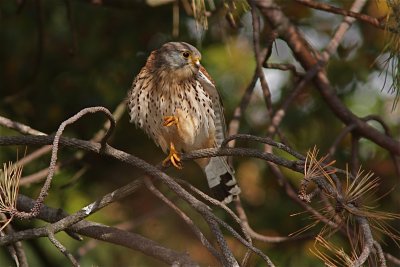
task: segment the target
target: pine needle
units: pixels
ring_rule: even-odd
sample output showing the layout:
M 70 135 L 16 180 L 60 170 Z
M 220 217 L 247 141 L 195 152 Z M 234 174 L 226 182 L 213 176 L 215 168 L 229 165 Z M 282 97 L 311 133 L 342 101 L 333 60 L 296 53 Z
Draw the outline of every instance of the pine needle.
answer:
M 23 169 L 22 165 L 15 164 L 11 162 L 7 163 L 9 164 L 4 163 L 2 171 L 0 168 L 0 212 L 5 213 L 11 213 L 16 210 L 16 204 L 18 195 L 19 187 L 19 183 L 22 173 L 22 169 Z M 12 219 L 12 214 L 11 218 L 4 223 L 0 230 L 2 230 Z
M 326 265 L 331 267 L 336 266 L 351 266 L 354 261 L 349 255 L 347 255 L 343 248 L 340 248 L 327 241 L 322 235 L 318 235 L 315 240 L 314 245 L 314 249 L 309 250 L 317 257 L 323 261 Z
M 352 256 L 347 255 L 341 247 L 340 249 L 326 240 L 330 237 L 345 223 L 348 230 L 353 229 L 353 233 L 359 232 L 359 227 L 355 217 L 360 216 L 365 217 L 376 234 L 378 232 L 392 239 L 395 244 L 400 247 L 400 231 L 391 226 L 388 221 L 400 219 L 400 214 L 390 213 L 376 210 L 376 208 L 365 203 L 376 203 L 379 197 L 374 196 L 379 186 L 379 178 L 373 175 L 374 173 L 365 171 L 360 168 L 354 177 L 347 166 L 344 175 L 345 181 L 342 186 L 338 187 L 340 183 L 336 184 L 336 170 L 333 166 L 334 162 L 325 163 L 327 156 L 318 158 L 319 150 L 315 147 L 307 153 L 304 168 L 304 178 L 299 193 L 299 197 L 307 198 L 305 191 L 308 184 L 316 178 L 324 178 L 327 183 L 333 188 L 333 191 L 342 192 L 340 202 L 334 193 L 323 191 L 327 197 L 328 205 L 321 208 L 318 213 L 337 225 L 324 224 L 317 237 L 312 253 L 322 260 L 328 266 L 348 266 L 356 259 L 357 251 L 362 247 L 358 246 L 363 243 L 363 235 L 359 234 L 355 236 L 349 232 L 349 238 L 352 249 Z M 318 218 L 311 216 L 314 221 L 301 229 L 291 234 L 291 236 L 300 234 L 316 226 L 320 221 Z M 332 214 L 332 206 L 334 207 L 336 202 L 335 212 Z
M 400 0 L 385 0 L 389 8 L 389 11 L 386 18 L 386 23 L 387 27 L 386 31 L 387 37 L 386 45 L 383 50 L 383 53 L 389 53 L 389 57 L 385 61 L 385 76 L 387 77 L 388 73 L 392 73 L 393 81 L 388 90 L 389 93 L 395 94 L 395 98 L 392 107 L 392 111 L 394 111 L 396 107 L 400 97 L 400 15 Z M 395 31 L 391 31 L 388 29 L 395 29 Z

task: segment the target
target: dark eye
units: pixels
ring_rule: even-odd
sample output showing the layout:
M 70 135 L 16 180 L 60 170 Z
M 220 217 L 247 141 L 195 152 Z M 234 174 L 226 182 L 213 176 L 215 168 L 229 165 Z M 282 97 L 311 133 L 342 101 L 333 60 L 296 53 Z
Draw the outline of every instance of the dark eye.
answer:
M 188 58 L 190 55 L 190 53 L 186 51 L 184 52 L 182 52 L 182 54 L 184 58 Z

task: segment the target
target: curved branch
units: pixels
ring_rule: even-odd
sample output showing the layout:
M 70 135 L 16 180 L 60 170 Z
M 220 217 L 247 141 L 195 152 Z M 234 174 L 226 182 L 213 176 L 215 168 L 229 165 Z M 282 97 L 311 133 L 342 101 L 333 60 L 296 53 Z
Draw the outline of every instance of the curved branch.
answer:
M 30 212 L 22 212 L 14 211 L 12 214 L 19 218 L 27 219 L 35 217 L 39 212 L 44 200 L 48 194 L 52 179 L 56 170 L 56 167 L 58 148 L 61 136 L 64 130 L 67 125 L 72 124 L 88 113 L 104 112 L 110 121 L 110 127 L 104 136 L 101 141 L 101 146 L 103 147 L 110 136 L 112 132 L 115 127 L 115 121 L 110 111 L 103 107 L 89 107 L 82 110 L 73 116 L 62 123 L 59 127 L 54 137 L 51 159 L 49 167 L 49 173 L 36 201 L 36 203 Z
M 82 149 L 115 158 L 120 161 L 126 163 L 143 170 L 149 175 L 155 178 L 159 179 L 180 197 L 186 201 L 198 212 L 202 215 L 215 235 L 220 246 L 227 246 L 226 242 L 223 238 L 222 232 L 218 227 L 219 223 L 236 237 L 240 242 L 263 258 L 269 266 L 274 266 L 269 258 L 260 250 L 253 246 L 244 239 L 231 227 L 214 215 L 204 203 L 196 199 L 184 189 L 175 181 L 170 177 L 155 167 L 149 164 L 141 159 L 114 148 L 106 144 L 102 147 L 100 144 L 71 138 L 60 137 L 59 141 L 61 145 L 64 145 Z M 182 160 L 214 156 L 229 155 L 233 153 L 243 156 L 253 156 L 271 160 L 282 163 L 284 167 L 303 168 L 301 163 L 294 162 L 280 158 L 272 154 L 264 153 L 251 149 L 226 149 L 206 149 L 182 155 Z M 25 144 L 29 144 L 44 145 L 52 142 L 52 136 L 16 136 L 12 137 L 0 137 L 0 145 Z M 104 205 L 102 198 L 101 202 L 97 201 L 87 206 L 75 214 L 70 216 L 68 223 L 73 224 L 97 210 Z M 63 229 L 65 221 L 62 220 L 56 223 L 59 230 Z M 226 259 L 233 263 L 232 258 L 225 254 Z M 115 196 L 115 191 L 107 195 Z
M 355 124 L 357 127 L 355 130 L 359 135 L 370 140 L 396 155 L 400 156 L 400 143 L 392 138 L 382 133 L 369 125 L 350 111 L 341 101 L 330 84 L 326 73 L 319 71 L 316 76 L 314 76 L 313 81 L 319 92 L 332 111 L 341 121 L 347 125 Z M 307 42 L 294 25 L 289 20 L 277 5 L 272 1 L 260 0 L 256 0 L 256 5 L 264 15 L 269 24 L 278 31 L 280 37 L 286 41 L 297 59 L 307 71 L 319 64 L 315 56 L 320 54 L 309 46 Z

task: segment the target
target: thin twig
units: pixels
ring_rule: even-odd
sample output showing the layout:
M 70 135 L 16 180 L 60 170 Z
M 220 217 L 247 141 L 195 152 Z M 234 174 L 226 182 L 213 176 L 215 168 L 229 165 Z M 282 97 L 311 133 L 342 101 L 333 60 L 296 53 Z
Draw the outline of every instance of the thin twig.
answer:
M 27 185 L 33 183 L 38 182 L 46 178 L 50 170 L 47 167 L 27 176 L 21 178 L 20 186 Z M 39 149 L 23 158 L 17 163 L 22 164 L 26 164 L 30 161 L 34 159 L 51 151 L 52 147 L 51 145 Z M 99 142 L 104 136 L 110 127 L 110 122 L 108 119 L 104 124 L 102 128 L 97 131 L 90 140 L 95 142 Z M 70 164 L 74 161 L 82 160 L 84 153 L 76 152 L 72 158 L 64 160 L 56 164 L 56 173 L 63 165 Z M 120 120 L 126 109 L 126 104 L 123 100 L 116 108 L 113 113 L 113 116 L 116 122 Z
M 384 254 L 381 246 L 378 242 L 374 240 L 373 244 L 376 251 L 376 253 L 378 257 L 379 265 L 381 267 L 385 267 L 387 266 L 386 263 L 385 255 Z
M 264 68 L 266 68 L 280 70 L 285 71 L 289 71 L 296 77 L 302 77 L 306 74 L 298 72 L 296 68 L 293 64 L 285 63 L 274 63 L 264 62 L 263 65 Z
M 80 148 L 110 156 L 144 170 L 150 176 L 160 179 L 172 190 L 185 200 L 201 214 L 206 219 L 215 235 L 221 236 L 217 240 L 221 246 L 227 247 L 220 231 L 214 223 L 215 221 L 227 228 L 240 242 L 262 257 L 269 265 L 272 264 L 268 257 L 259 250 L 251 245 L 231 228 L 213 214 L 210 211 L 204 204 L 193 197 L 171 178 L 153 166 L 140 159 L 118 150 L 107 145 L 103 146 L 99 144 L 86 141 L 61 137 L 58 141 L 63 145 L 71 146 Z M 182 160 L 204 157 L 228 155 L 232 155 L 232 151 L 244 156 L 254 156 L 275 161 L 292 168 L 298 165 L 299 171 L 302 169 L 302 164 L 282 159 L 274 155 L 257 151 L 253 149 L 206 149 L 191 153 L 182 154 Z M 100 202 L 95 202 L 85 207 L 73 215 L 69 216 L 66 224 L 70 225 L 77 222 L 105 205 L 104 197 Z M 6 140 L 18 139 L 21 140 L 25 139 L 36 140 L 32 142 L 43 146 L 47 142 L 51 142 L 52 137 L 46 136 L 19 136 L 14 138 L 6 137 L 0 137 L 0 146 Z M 60 231 L 65 225 L 65 221 L 59 221 L 56 225 Z
M 397 265 L 398 266 L 400 266 L 400 258 L 395 257 L 392 255 L 388 253 L 385 253 L 385 258 L 389 261 Z
M 348 31 L 352 24 L 355 20 L 355 18 L 348 16 L 346 16 L 341 23 L 337 29 L 333 37 L 322 53 L 322 58 L 326 63 L 329 59 L 331 55 L 332 56 L 336 51 L 341 41 L 344 37 L 345 33 Z M 365 5 L 367 1 L 365 0 L 355 0 L 350 8 L 350 12 L 357 14 Z
M 255 231 L 250 227 L 247 216 L 239 198 L 235 200 L 235 206 L 241 220 L 246 230 L 250 235 L 253 238 L 259 241 L 270 243 L 280 243 L 284 242 L 297 240 L 307 238 L 311 237 L 309 235 L 305 235 L 301 236 L 300 235 L 293 237 L 270 236 L 260 234 Z
M 272 113 L 272 107 L 271 94 L 265 75 L 263 70 L 262 65 L 265 60 L 264 57 L 262 57 L 260 49 L 260 18 L 256 7 L 254 1 L 250 1 L 252 18 L 253 32 L 253 42 L 256 64 L 256 70 L 261 86 L 268 113 L 269 117 Z M 268 48 L 270 51 L 271 49 L 269 46 Z
M 56 239 L 54 233 L 53 234 L 50 230 L 48 233 L 48 237 L 51 242 L 63 255 L 71 262 L 72 266 L 79 267 L 80 265 L 73 255 Z
M 346 135 L 352 131 L 356 128 L 356 125 L 352 124 L 347 126 L 346 126 L 338 135 L 332 144 L 328 151 L 329 157 L 332 158 L 336 152 L 337 148 L 342 140 L 346 137 Z
M 134 220 L 125 221 L 112 226 L 120 230 L 129 231 L 131 231 L 136 228 L 140 226 L 145 224 L 149 218 L 157 219 L 168 211 L 167 207 L 163 206 L 162 206 L 137 218 L 136 216 Z M 78 256 L 78 258 L 82 258 L 84 256 L 92 250 L 100 243 L 98 239 L 92 239 L 87 242 L 81 246 L 79 248 L 77 252 Z
M 7 118 L 0 116 L 0 126 L 7 127 L 5 128 L 13 129 L 23 134 L 38 135 L 47 135 L 44 133 L 39 131 L 32 128 L 31 127 L 21 123 L 13 121 Z
M 357 127 L 355 130 L 363 137 L 367 138 L 396 155 L 400 155 L 400 143 L 375 129 L 363 121 L 350 111 L 343 103 L 330 84 L 326 73 L 320 71 L 314 78 L 313 80 L 319 92 L 329 107 L 340 120 L 347 125 L 356 123 Z M 295 56 L 306 70 L 313 68 L 318 62 L 319 53 L 312 48 L 296 28 L 273 1 L 255 0 L 257 6 L 263 14 L 271 27 L 277 30 L 281 38 L 284 39 L 292 50 Z
M 86 108 L 82 110 L 75 115 L 63 122 L 58 129 L 55 135 L 53 143 L 51 159 L 49 167 L 49 172 L 45 182 L 41 190 L 37 199 L 36 204 L 33 208 L 30 213 L 14 211 L 13 215 L 19 218 L 29 219 L 37 216 L 39 212 L 45 198 L 48 194 L 52 179 L 56 170 L 57 165 L 56 167 L 58 148 L 60 139 L 63 132 L 66 126 L 75 122 L 88 113 L 104 112 L 110 121 L 110 127 L 104 136 L 101 141 L 101 146 L 103 147 L 110 136 L 112 132 L 115 127 L 115 121 L 112 115 L 106 108 L 102 107 L 93 107 L 89 108 Z
M 208 250 L 221 264 L 225 264 L 225 260 L 219 252 L 213 247 L 205 236 L 192 220 L 181 210 L 172 202 L 167 198 L 156 188 L 152 182 L 149 177 L 145 177 L 144 180 L 146 186 L 155 196 L 161 200 L 175 212 L 189 227 L 194 233 L 200 241 Z
M 379 20 L 379 19 L 369 16 L 365 14 L 361 14 L 353 11 L 349 11 L 344 9 L 332 6 L 324 3 L 312 1 L 310 0 L 294 0 L 297 2 L 306 6 L 316 9 L 345 16 L 352 17 L 381 29 L 386 29 L 394 33 L 399 33 L 396 29 L 388 27 L 387 26 L 384 22 Z
M 141 252 L 149 256 L 171 265 L 176 264 L 182 266 L 193 267 L 195 266 L 200 266 L 190 258 L 188 254 L 174 251 L 142 236 L 128 231 L 124 231 L 116 228 L 103 225 L 102 224 L 85 221 L 81 221 L 67 228 L 70 231 L 92 238 L 103 241 L 122 246 Z M 59 209 L 51 208 L 44 205 L 43 206 L 37 218 L 53 223 L 69 216 L 68 214 Z M 47 234 L 42 228 L 38 228 L 15 233 L 15 236 L 0 238 L 0 242 L 3 246 L 5 239 L 11 240 L 22 234 L 27 238 L 32 238 L 40 236 L 46 236 Z M 34 200 L 20 194 L 18 201 L 18 208 L 24 211 L 30 211 L 36 202 Z M 123 189 L 115 192 L 123 193 Z M 126 185 L 125 187 L 125 191 L 129 191 Z
M 251 81 L 247 87 L 243 95 L 239 104 L 235 109 L 234 112 L 233 117 L 230 122 L 228 128 L 228 136 L 234 135 L 238 133 L 239 132 L 240 122 L 241 119 L 246 110 L 249 103 L 254 90 L 254 88 L 258 79 L 258 74 L 257 76 L 256 70 Z M 260 52 L 260 57 L 262 57 L 264 62 L 269 56 L 269 49 L 265 48 Z M 229 146 L 234 147 L 235 142 L 232 142 Z
M 22 242 L 18 241 L 7 246 L 7 248 L 13 259 L 17 267 L 28 267 L 28 263 L 24 248 L 23 247 Z M 11 224 L 9 224 L 4 228 L 4 232 L 0 230 L 0 236 L 4 236 L 6 234 L 8 235 L 14 233 L 14 229 L 12 228 Z M 7 220 L 7 218 L 3 212 L 1 215 L 0 213 L 0 219 L 3 221 Z
M 361 253 L 355 261 L 353 262 L 352 267 L 357 267 L 362 266 L 369 256 L 371 252 L 374 242 L 369 224 L 366 218 L 358 216 L 356 216 L 356 220 L 360 226 L 361 229 L 363 234 L 364 240 L 364 245 Z
M 390 137 L 392 137 L 392 134 L 390 129 L 386 123 L 384 122 L 382 118 L 376 115 L 369 115 L 362 118 L 364 121 L 368 121 L 373 120 L 377 122 L 381 125 L 384 130 L 385 134 Z M 391 158 L 396 170 L 397 175 L 400 176 L 400 162 L 398 158 L 395 154 L 389 151 Z

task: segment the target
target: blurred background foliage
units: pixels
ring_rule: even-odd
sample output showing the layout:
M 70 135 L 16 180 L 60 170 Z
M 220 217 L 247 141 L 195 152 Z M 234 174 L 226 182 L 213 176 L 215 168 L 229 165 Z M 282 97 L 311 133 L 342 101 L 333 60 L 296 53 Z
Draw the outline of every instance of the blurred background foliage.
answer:
M 186 0 L 179 3 L 179 28 L 173 27 L 173 1 L 106 0 L 24 1 L 0 1 L 0 114 L 49 134 L 55 132 L 61 122 L 87 106 L 104 106 L 113 111 L 125 97 L 133 79 L 143 65 L 150 51 L 171 40 L 185 41 L 196 45 L 203 54 L 202 62 L 216 82 L 224 103 L 228 123 L 252 77 L 255 67 L 250 13 L 242 10 L 235 15 L 238 27 L 234 28 L 227 21 L 223 1 L 214 1 L 215 7 L 208 18 L 208 30 L 200 31 L 193 17 L 185 11 Z M 373 113 L 382 116 L 395 136 L 399 138 L 400 126 L 399 108 L 391 110 L 394 96 L 387 93 L 391 77 L 383 74 L 385 32 L 357 22 L 346 35 L 338 53 L 334 55 L 327 68 L 330 81 L 348 107 L 360 117 Z M 203 265 L 216 265 L 212 258 L 182 221 L 144 188 L 133 195 L 98 212 L 88 219 L 110 225 L 119 226 L 144 235 L 174 249 L 187 251 Z M 311 222 L 306 215 L 290 216 L 303 210 L 288 198 L 263 162 L 248 158 L 235 158 L 234 163 L 238 180 L 243 191 L 242 198 L 253 228 L 264 234 L 286 236 Z M 80 161 L 70 161 L 77 151 L 63 148 L 59 155 L 65 163 L 55 178 L 46 204 L 73 212 L 101 196 L 139 176 L 139 171 L 116 161 L 85 153 Z M 315 145 L 325 154 L 343 127 L 310 84 L 288 110 L 281 127 L 288 143 L 302 154 Z M 160 266 L 158 261 L 124 248 L 87 239 L 79 243 L 61 232 L 57 237 L 72 252 L 81 256 L 81 266 Z M 399 212 L 400 202 L 399 182 L 389 154 L 367 140 L 362 140 L 360 157 L 363 168 L 375 172 L 381 179 L 380 195 L 394 189 L 378 203 L 382 210 Z M 314 48 L 323 49 L 343 17 L 312 10 L 288 0 L 276 1 L 293 22 L 297 24 Z M 110 142 L 114 146 L 156 164 L 165 156 L 143 133 L 128 122 L 128 116 L 124 113 Z M 312 239 L 278 244 L 255 243 L 279 266 L 322 266 L 321 261 L 311 254 Z M 269 123 L 261 91 L 258 84 L 241 124 L 240 132 L 264 136 Z M 68 266 L 69 262 L 45 239 L 23 241 L 32 266 Z M 272 93 L 274 106 L 278 107 L 293 88 L 296 79 L 288 72 L 265 70 Z M 90 115 L 67 129 L 66 135 L 89 140 L 102 126 L 104 116 Z M 184 171 L 168 170 L 174 176 L 185 179 L 207 193 L 207 187 L 199 168 L 194 163 L 185 163 Z M 270 62 L 297 64 L 284 42 L 276 40 Z M 344 168 L 350 154 L 350 139 L 345 139 L 340 145 L 335 157 L 338 167 Z M 25 147 L 0 147 L 0 163 L 23 156 Z M 385 16 L 388 8 L 379 1 L 369 1 L 363 12 L 375 17 Z M 50 156 L 48 154 L 24 167 L 24 176 L 32 174 L 48 166 Z M 20 188 L 22 193 L 35 198 L 41 186 L 41 182 Z M 246 252 L 237 241 L 228 236 L 228 240 L 236 255 L 241 256 Z M 16 229 L 38 226 L 44 223 L 35 220 L 14 223 Z M 200 226 L 206 227 L 201 219 L 172 194 L 167 193 L 189 212 Z M 297 186 L 301 175 L 282 169 L 290 181 Z M 1 266 L 12 264 L 4 247 L 0 251 Z M 384 251 L 398 253 L 391 241 L 384 238 Z M 351 1 L 329 1 L 334 4 L 348 8 Z M 0 135 L 15 135 L 14 131 L 0 127 Z M 261 266 L 259 259 L 253 255 L 249 266 Z M 229 216 L 217 211 L 218 215 L 230 222 Z M 27 147 L 27 154 L 33 152 L 38 147 Z M 239 142 L 239 145 L 262 147 L 258 145 Z M 394 227 L 400 228 L 399 221 Z

